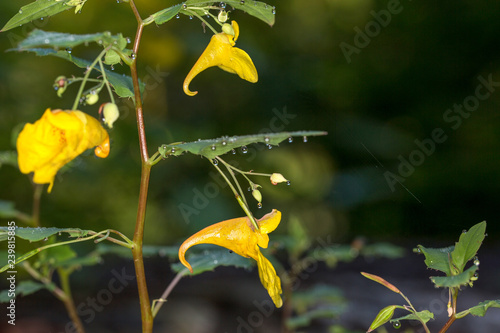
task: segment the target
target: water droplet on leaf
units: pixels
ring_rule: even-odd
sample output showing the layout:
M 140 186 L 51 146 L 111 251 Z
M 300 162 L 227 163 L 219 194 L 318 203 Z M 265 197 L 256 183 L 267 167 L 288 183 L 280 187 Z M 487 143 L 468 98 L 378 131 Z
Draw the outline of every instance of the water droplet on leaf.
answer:
M 131 40 L 128 36 L 126 39 L 127 44 L 131 43 Z
M 292 184 L 290 183 L 292 182 L 288 181 L 287 180 L 286 185 L 290 186 Z
M 246 3 L 244 2 L 246 1 L 242 0 L 240 2 L 241 5 L 244 5 Z
M 273 6 L 272 10 L 272 14 L 276 14 L 276 10 L 274 6 Z
M 262 203 L 258 203 L 257 206 L 260 210 L 263 206 Z
M 21 8 L 19 11 L 19 14 L 22 14 L 23 12 Z
M 66 49 L 67 53 L 71 54 L 72 52 L 72 48 L 71 47 L 67 47 Z
M 178 15 L 177 13 L 175 17 L 177 18 L 175 19 L 177 19 L 181 18 L 180 17 L 179 13 Z
M 304 143 L 308 142 L 308 140 L 307 136 L 303 136 L 303 142 L 306 142 Z
M 212 151 L 215 151 L 216 150 L 216 146 L 214 145 L 212 145 L 211 148 Z
M 187 9 L 187 4 L 184 4 L 182 5 L 183 9 Z
M 133 60 L 136 59 L 136 54 L 132 52 L 130 56 L 132 60 L 133 58 Z
M 234 149 L 232 149 L 231 152 L 233 155 L 236 154 L 236 150 Z
M 293 137 L 289 137 L 288 140 L 289 143 L 292 143 L 293 141 Z
M 398 321 L 394 321 L 393 323 L 393 327 L 397 329 L 399 329 L 401 327 L 401 323 Z
M 173 154 L 177 151 L 176 150 L 175 148 L 171 148 L 171 154 Z
M 214 165 L 218 165 L 218 160 L 217 159 L 213 159 L 212 162 Z
M 476 256 L 473 261 L 474 265 L 479 266 L 480 264 L 479 258 Z
M 241 149 L 242 153 L 246 154 L 248 152 L 248 148 L 246 146 L 242 146 Z
M 220 8 L 224 8 L 222 9 L 226 8 L 226 4 L 223 2 L 220 3 Z

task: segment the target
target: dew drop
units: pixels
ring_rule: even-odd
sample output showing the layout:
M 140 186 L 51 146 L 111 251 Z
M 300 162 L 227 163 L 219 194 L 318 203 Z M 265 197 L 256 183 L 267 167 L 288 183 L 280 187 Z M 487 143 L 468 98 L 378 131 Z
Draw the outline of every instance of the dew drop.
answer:
M 269 150 L 272 149 L 272 145 L 270 144 L 268 144 L 266 145 Z
M 462 234 L 466 234 L 467 232 L 466 228 L 465 230 L 464 228 L 462 231 Z
M 287 180 L 286 185 L 290 186 L 292 184 L 290 183 L 292 182 L 288 181 Z
M 228 145 L 226 144 L 228 143 L 224 140 L 220 143 L 224 146 Z
M 246 1 L 242 0 L 240 2 L 241 5 L 244 5 L 246 3 L 244 2 Z
M 248 152 L 248 148 L 246 146 L 242 146 L 241 149 L 242 153 L 246 154 Z
M 66 50 L 68 54 L 71 54 L 72 52 L 72 48 L 71 47 L 67 47 Z
M 234 149 L 232 149 L 231 152 L 233 155 L 236 154 L 236 150 Z
M 113 71 L 114 71 L 114 65 L 111 65 L 110 69 Z
M 42 17 L 39 19 L 42 21 L 45 19 Z
M 130 44 L 131 42 L 131 41 L 130 37 L 127 37 L 126 40 L 127 44 Z
M 215 151 L 216 150 L 216 146 L 214 145 L 212 145 L 211 148 L 212 151 Z
M 50 40 L 49 39 L 45 39 L 44 42 L 45 44 L 49 44 Z
M 173 154 L 177 151 L 176 150 L 175 148 L 171 148 L 171 154 Z
M 269 137 L 265 137 L 264 140 L 267 144 L 270 140 L 270 138 Z
M 189 19 L 192 20 L 193 18 L 193 16 L 189 16 Z
M 48 237 L 46 237 L 45 236 L 44 241 L 47 241 L 48 239 Z
M 22 14 L 23 12 L 21 8 L 19 11 L 19 14 Z
M 116 0 L 116 3 L 119 4 L 120 2 L 120 0 Z
M 273 6 L 272 10 L 272 14 L 276 14 L 276 10 L 274 6 Z
M 253 190 L 251 189 L 253 188 L 249 187 L 247 189 L 249 192 Z
M 479 275 L 479 273 L 477 272 L 474 273 L 474 278 L 478 279 Z
M 394 321 L 393 323 L 393 327 L 397 329 L 399 329 L 401 327 L 401 323 L 398 321 Z
M 218 160 L 217 159 L 213 159 L 212 162 L 216 167 L 218 164 Z
M 175 17 L 177 18 L 175 19 L 177 19 L 181 18 L 180 17 L 179 13 L 178 15 L 177 13 Z
M 307 136 L 303 136 L 303 142 L 306 142 L 304 143 L 308 142 L 308 140 Z
M 220 3 L 220 8 L 224 9 L 225 7 L 226 9 L 226 4 L 223 2 Z
M 258 203 L 257 206 L 260 210 L 263 206 L 262 203 Z
M 292 143 L 293 141 L 293 137 L 289 137 L 288 140 L 289 143 Z
M 102 40 L 98 40 L 98 44 L 101 45 L 103 44 L 103 41 Z
M 182 5 L 183 9 L 187 9 L 187 4 L 184 4 Z
M 473 261 L 474 265 L 479 266 L 480 264 L 479 258 L 476 256 Z
M 136 54 L 132 52 L 130 56 L 132 60 L 133 58 L 133 60 L 136 59 Z
M 420 248 L 416 248 L 416 252 L 419 253 L 423 252 L 422 251 Z

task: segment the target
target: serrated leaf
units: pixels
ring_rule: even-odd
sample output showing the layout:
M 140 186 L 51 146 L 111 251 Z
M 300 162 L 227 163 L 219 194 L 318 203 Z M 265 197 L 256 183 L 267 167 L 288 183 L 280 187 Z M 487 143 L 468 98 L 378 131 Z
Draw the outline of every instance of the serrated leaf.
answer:
M 54 15 L 64 11 L 73 7 L 66 4 L 72 0 L 61 1 L 47 0 L 38 0 L 22 7 L 18 12 L 18 13 L 11 18 L 0 31 L 1 32 L 6 31 L 30 22 L 34 20 Z
M 216 139 L 200 140 L 192 142 L 165 144 L 159 147 L 158 151 L 164 159 L 170 155 L 178 156 L 186 152 L 206 157 L 210 159 L 213 159 L 218 156 L 229 152 L 235 149 L 255 143 L 264 143 L 270 145 L 277 145 L 288 138 L 300 136 L 302 137 L 327 135 L 327 132 L 321 131 L 297 131 L 295 132 L 286 132 L 248 135 L 242 136 L 221 137 Z
M 461 273 L 468 261 L 472 259 L 476 254 L 482 243 L 485 237 L 486 222 L 482 222 L 477 224 L 470 228 L 469 231 L 465 232 L 460 235 L 459 241 L 455 244 L 455 248 L 451 254 L 451 258 L 454 265 Z
M 83 237 L 87 235 L 91 230 L 84 230 L 76 228 L 57 228 L 53 227 L 49 228 L 43 228 L 39 227 L 35 228 L 31 228 L 17 227 L 15 230 L 16 237 L 27 240 L 33 242 L 39 241 L 47 238 L 53 235 L 60 233 L 68 233 L 70 237 Z M 0 227 L 0 234 L 8 232 L 8 227 Z
M 475 264 L 468 269 L 461 273 L 457 275 L 440 277 L 430 277 L 431 281 L 435 284 L 436 287 L 447 287 L 445 288 L 459 287 L 463 285 L 468 285 L 471 279 L 478 268 Z
M 19 296 L 26 296 L 30 294 L 34 293 L 42 289 L 48 288 L 47 287 L 47 286 L 43 284 L 29 280 L 25 280 L 27 281 L 22 281 L 17 284 L 15 289 L 15 293 L 16 297 Z M 9 290 L 2 290 L 0 293 L 0 303 L 5 303 L 9 302 L 12 298 L 9 294 Z
M 229 6 L 235 9 L 241 10 L 252 16 L 253 16 L 272 26 L 274 25 L 275 21 L 275 7 L 260 1 L 248 0 L 244 1 L 238 0 L 230 0 L 225 2 L 227 11 Z M 184 4 L 189 7 L 209 7 L 216 2 L 211 1 L 187 0 Z M 182 10 L 181 13 L 189 15 L 189 12 Z M 203 15 L 203 12 L 200 13 Z
M 188 261 L 191 265 L 193 269 L 193 274 L 190 274 L 186 267 L 180 263 L 173 264 L 171 267 L 177 273 L 184 271 L 186 275 L 197 275 L 207 271 L 211 271 L 220 266 L 233 266 L 241 268 L 251 268 L 254 261 L 243 257 L 235 253 L 231 253 L 226 249 L 208 249 L 190 256 L 189 255 Z
M 442 272 L 449 276 L 452 274 L 450 267 L 451 253 L 454 249 L 454 246 L 443 248 L 427 248 L 421 245 L 417 245 L 418 250 L 425 255 L 425 263 L 428 268 L 434 269 Z
M 369 331 L 368 329 L 367 333 L 371 332 L 386 323 L 393 317 L 394 311 L 397 307 L 396 305 L 391 305 L 384 308 L 379 312 L 374 320 L 370 326 Z
M 496 308 L 500 308 L 500 300 L 486 300 L 471 308 L 467 310 L 469 313 L 475 316 L 483 316 L 485 315 L 487 310 L 491 307 Z
M 111 85 L 118 96 L 124 98 L 134 98 L 134 94 L 132 81 L 131 77 L 121 73 L 121 75 L 106 69 L 105 72 Z M 91 62 L 74 56 L 65 51 L 56 51 L 52 49 L 40 48 L 36 48 L 32 49 L 26 49 L 22 51 L 32 52 L 39 56 L 53 56 L 64 59 L 73 63 L 77 66 L 81 68 L 86 68 L 91 65 Z M 144 91 L 145 85 L 142 81 L 140 84 L 141 93 Z M 97 71 L 100 72 L 100 68 L 93 68 Z
M 111 35 L 111 32 L 106 32 L 91 34 L 74 34 L 55 32 L 51 32 L 35 29 L 22 41 L 18 44 L 17 49 L 19 51 L 27 50 L 39 47 L 48 47 L 56 49 L 65 48 L 72 48 L 82 44 L 86 44 L 94 42 L 105 47 L 109 45 L 115 45 L 118 49 L 123 50 L 127 44 L 126 40 L 121 33 L 116 35 Z
M 182 8 L 182 3 L 181 3 L 162 10 L 156 13 L 152 14 L 150 18 L 153 19 L 156 24 L 162 24 L 167 22 L 177 15 L 180 11 Z
M 422 310 L 424 311 L 417 312 L 417 314 L 412 313 L 401 317 L 390 320 L 391 322 L 395 322 L 403 320 L 416 320 L 420 321 L 421 319 L 426 324 L 429 320 L 434 319 L 434 314 L 431 312 L 427 310 Z

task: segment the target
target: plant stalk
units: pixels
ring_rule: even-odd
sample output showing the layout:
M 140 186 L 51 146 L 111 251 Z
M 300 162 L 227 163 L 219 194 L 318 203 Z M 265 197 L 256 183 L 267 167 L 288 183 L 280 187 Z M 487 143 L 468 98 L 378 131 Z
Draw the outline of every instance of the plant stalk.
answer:
M 149 296 L 144 266 L 143 251 L 143 243 L 147 198 L 151 168 L 147 146 L 143 113 L 143 109 L 138 76 L 137 67 L 138 50 L 144 26 L 143 22 L 133 0 L 130 0 L 129 3 L 138 23 L 136 35 L 134 40 L 133 51 L 136 56 L 132 61 L 130 68 L 134 91 L 137 124 L 141 158 L 142 164 L 140 186 L 136 224 L 133 240 L 133 244 L 132 252 L 138 289 L 141 310 L 142 328 L 142 333 L 152 333 L 153 325 L 153 318 Z
M 63 303 L 73 323 L 75 329 L 77 333 L 85 333 L 85 330 L 80 318 L 78 315 L 74 302 L 71 291 L 70 282 L 69 283 L 70 272 L 59 267 L 58 272 L 60 279 L 61 287 L 65 294 L 64 299 L 60 299 Z

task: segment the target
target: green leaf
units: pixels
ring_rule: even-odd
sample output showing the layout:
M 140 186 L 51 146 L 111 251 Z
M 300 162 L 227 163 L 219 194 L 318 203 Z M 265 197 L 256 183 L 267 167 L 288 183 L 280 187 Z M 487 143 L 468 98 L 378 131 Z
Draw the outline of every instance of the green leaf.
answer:
M 354 251 L 351 246 L 347 245 L 335 245 L 318 248 L 312 250 L 308 253 L 308 257 L 311 257 L 319 261 L 324 261 L 329 268 L 333 268 L 340 262 L 350 262 L 358 256 L 358 252 Z
M 158 256 L 162 257 L 166 257 L 170 259 L 174 259 L 178 257 L 179 246 L 158 246 L 144 245 L 143 248 L 143 256 L 146 257 Z M 107 254 L 113 254 L 128 259 L 132 258 L 132 254 L 131 250 L 125 247 L 113 244 L 99 243 L 97 247 L 97 252 L 102 255 Z
M 53 0 L 38 0 L 22 7 L 21 8 L 16 15 L 11 18 L 0 31 L 1 32 L 6 31 L 30 22 L 34 20 L 46 17 L 52 16 L 68 9 L 72 8 L 72 6 L 66 4 L 72 0 L 55 1 Z
M 394 311 L 397 307 L 396 305 L 391 305 L 382 309 L 378 314 L 370 326 L 369 330 L 366 333 L 371 332 L 386 323 L 393 317 Z
M 392 319 L 390 323 L 395 322 L 403 320 L 416 320 L 420 321 L 421 319 L 426 324 L 429 320 L 434 319 L 434 314 L 431 312 L 427 310 L 422 310 L 424 311 L 417 312 L 416 314 L 412 313 L 401 317 Z
M 431 281 L 435 284 L 436 287 L 444 287 L 448 288 L 459 287 L 463 285 L 469 284 L 474 276 L 474 274 L 478 268 L 475 264 L 468 269 L 461 273 L 457 275 L 440 277 L 430 277 Z
M 53 228 L 55 227 L 47 228 L 43 228 L 39 227 L 35 228 L 30 228 L 18 227 L 15 231 L 16 237 L 27 240 L 31 242 L 34 242 L 42 240 L 59 233 L 68 233 L 70 237 L 83 237 L 87 235 L 91 230 L 84 230 L 76 228 Z M 3 240 L 1 235 L 8 233 L 8 227 L 0 227 L 0 241 Z
M 428 268 L 434 269 L 443 272 L 448 276 L 452 275 L 450 267 L 450 254 L 455 248 L 452 246 L 444 248 L 426 248 L 421 245 L 417 245 L 417 252 L 423 253 L 425 256 L 425 263 Z
M 460 236 L 459 241 L 455 244 L 455 248 L 451 255 L 453 265 L 457 268 L 459 272 L 462 272 L 467 262 L 473 258 L 476 254 L 482 243 L 485 237 L 486 223 L 485 221 L 477 224 L 470 228 L 468 232 L 463 232 Z
M 467 310 L 469 313 L 475 316 L 483 316 L 485 315 L 487 310 L 491 307 L 496 308 L 500 308 L 500 300 L 488 300 L 482 302 L 475 306 Z
M 307 289 L 294 292 L 292 300 L 292 305 L 295 311 L 299 313 L 305 313 L 309 309 L 320 304 L 327 304 L 339 306 L 344 304 L 345 300 L 342 295 L 342 291 L 338 288 L 333 286 L 321 284 L 316 285 Z
M 17 284 L 15 288 L 15 293 L 16 297 L 19 296 L 26 296 L 30 294 L 34 293 L 42 289 L 48 288 L 47 287 L 47 286 L 43 284 L 29 280 L 25 280 L 27 281 L 22 281 Z M 0 303 L 6 303 L 11 301 L 9 300 L 13 298 L 9 294 L 9 290 L 2 290 L 0 293 Z
M 241 10 L 252 16 L 253 16 L 272 26 L 274 25 L 275 21 L 275 7 L 259 1 L 249 0 L 244 1 L 238 0 L 231 0 L 223 2 L 226 4 L 226 10 L 230 10 L 229 6 L 235 9 Z M 183 3 L 189 7 L 208 7 L 212 6 L 216 2 L 210 1 L 188 0 Z M 193 10 L 187 7 L 187 10 L 182 10 L 181 13 L 188 15 L 190 15 L 189 10 Z M 204 13 L 196 11 L 199 14 L 204 15 Z
M 182 8 L 182 3 L 181 3 L 162 10 L 158 12 L 151 15 L 150 19 L 154 20 L 155 23 L 159 25 L 167 22 L 177 15 L 180 11 Z
M 115 45 L 118 49 L 123 50 L 127 44 L 126 40 L 121 33 L 116 35 L 111 35 L 111 32 L 106 32 L 91 34 L 74 34 L 55 32 L 51 32 L 35 29 L 22 41 L 18 44 L 17 49 L 19 51 L 27 50 L 39 47 L 48 47 L 56 49 L 65 48 L 72 48 L 82 44 L 88 45 L 86 44 L 93 42 L 103 46 L 104 48 L 110 45 Z
M 342 314 L 345 309 L 345 306 L 325 306 L 313 309 L 308 311 L 287 319 L 286 325 L 289 329 L 294 330 L 301 327 L 309 326 L 313 320 L 320 319 L 333 319 L 337 318 Z
M 17 168 L 18 167 L 17 158 L 17 152 L 15 151 L 0 151 L 0 167 L 2 167 L 2 165 L 10 165 Z
M 178 263 L 171 265 L 172 269 L 176 272 L 185 272 L 185 275 L 196 275 L 208 271 L 213 271 L 216 267 L 223 266 L 233 266 L 241 268 L 251 268 L 254 261 L 243 257 L 235 253 L 231 253 L 226 249 L 209 247 L 211 248 L 192 255 L 187 259 L 193 269 L 193 274 L 190 274 L 186 267 L 180 263 Z
M 0 200 L 0 218 L 5 218 L 5 219 L 17 216 L 19 212 L 15 209 L 15 205 L 14 202 L 2 200 Z M 0 232 L 0 241 L 5 240 L 7 236 L 7 234 L 3 233 Z
M 381 257 L 391 259 L 395 259 L 403 257 L 405 254 L 405 249 L 401 247 L 388 243 L 381 242 L 379 243 L 370 244 L 362 246 L 360 251 L 360 255 L 366 257 Z
M 131 77 L 124 74 L 118 74 L 112 71 L 106 69 L 105 72 L 111 85 L 112 85 L 115 92 L 119 97 L 126 98 L 134 98 L 134 94 L 132 81 Z M 56 51 L 52 49 L 40 48 L 35 48 L 31 49 L 26 49 L 22 51 L 32 52 L 39 56 L 53 56 L 67 60 L 73 63 L 77 66 L 81 68 L 86 68 L 91 65 L 91 62 L 74 56 L 65 51 Z M 144 91 L 145 85 L 143 82 L 140 82 L 141 93 Z M 100 72 L 100 68 L 93 68 L 97 71 Z
M 296 132 L 286 132 L 248 135 L 244 136 L 235 136 L 229 137 L 227 136 L 215 139 L 201 140 L 185 143 L 179 143 L 165 144 L 158 148 L 158 151 L 164 159 L 165 158 L 171 155 L 178 156 L 186 152 L 203 156 L 209 159 L 213 159 L 218 156 L 229 152 L 234 149 L 246 146 L 253 143 L 264 143 L 270 145 L 277 145 L 283 141 L 293 137 L 301 136 L 302 137 L 327 135 L 327 132 L 321 131 L 298 131 Z
M 53 267 L 60 267 L 64 262 L 77 257 L 76 252 L 68 245 L 59 246 L 50 248 L 45 251 L 45 255 L 36 262 L 42 264 L 48 264 Z

